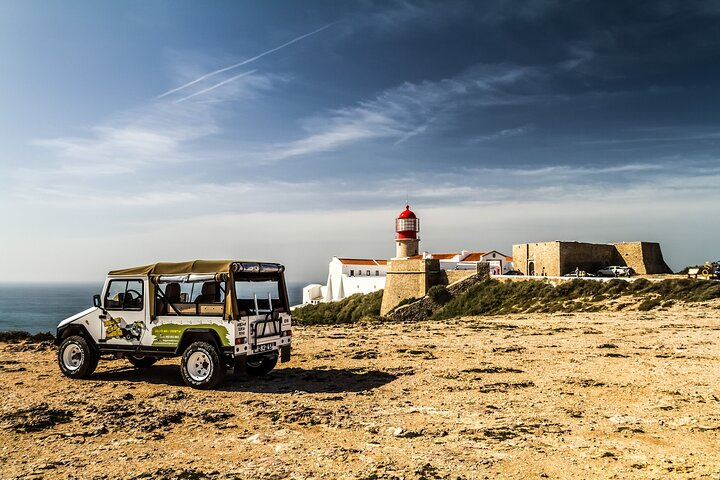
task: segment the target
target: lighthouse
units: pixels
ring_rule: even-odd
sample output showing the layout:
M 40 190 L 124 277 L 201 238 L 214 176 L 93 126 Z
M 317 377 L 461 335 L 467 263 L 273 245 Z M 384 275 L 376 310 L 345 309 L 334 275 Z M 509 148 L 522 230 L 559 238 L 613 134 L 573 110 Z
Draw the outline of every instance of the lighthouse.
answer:
M 380 313 L 386 315 L 397 307 L 399 303 L 408 298 L 419 298 L 424 297 L 431 286 L 443 283 L 444 279 L 440 267 L 440 260 L 431 258 L 423 258 L 418 254 L 419 250 L 419 220 L 407 204 L 405 210 L 400 213 L 396 219 L 395 226 L 396 235 L 395 239 L 396 247 L 396 256 L 388 262 L 387 272 Z
M 395 225 L 396 235 L 396 254 L 395 258 L 408 258 L 419 254 L 419 240 L 417 237 L 419 230 L 419 220 L 415 214 L 410 210 L 409 205 L 406 205 L 405 210 L 400 213 L 396 219 Z

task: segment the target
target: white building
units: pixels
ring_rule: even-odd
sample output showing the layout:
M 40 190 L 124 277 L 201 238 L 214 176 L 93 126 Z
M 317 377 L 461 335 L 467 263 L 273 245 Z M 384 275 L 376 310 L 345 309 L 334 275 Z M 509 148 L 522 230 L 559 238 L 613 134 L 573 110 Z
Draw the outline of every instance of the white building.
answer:
M 442 270 L 472 270 L 476 269 L 478 263 L 488 263 L 491 275 L 503 275 L 514 269 L 513 258 L 494 250 L 487 252 L 469 252 L 464 250 L 458 253 L 433 254 L 426 252 L 413 258 L 431 258 L 440 260 L 440 266 Z
M 387 268 L 387 260 L 357 259 L 333 257 L 329 265 L 329 271 L 326 285 L 312 284 L 303 288 L 303 304 L 337 301 L 357 293 L 367 294 L 384 288 Z

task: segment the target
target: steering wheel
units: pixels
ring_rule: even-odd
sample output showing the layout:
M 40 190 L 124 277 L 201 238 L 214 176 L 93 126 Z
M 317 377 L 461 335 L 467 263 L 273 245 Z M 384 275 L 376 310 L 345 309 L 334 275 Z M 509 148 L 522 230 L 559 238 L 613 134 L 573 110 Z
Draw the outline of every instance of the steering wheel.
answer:
M 134 293 L 135 294 L 135 298 L 132 298 L 131 296 L 130 300 L 137 300 L 137 299 L 142 297 L 142 294 L 139 292 L 133 289 L 128 289 L 130 290 L 126 290 L 126 294 L 130 293 Z
M 142 294 L 136 290 L 132 289 L 127 289 L 124 302 L 124 308 L 132 307 L 130 308 L 142 307 Z

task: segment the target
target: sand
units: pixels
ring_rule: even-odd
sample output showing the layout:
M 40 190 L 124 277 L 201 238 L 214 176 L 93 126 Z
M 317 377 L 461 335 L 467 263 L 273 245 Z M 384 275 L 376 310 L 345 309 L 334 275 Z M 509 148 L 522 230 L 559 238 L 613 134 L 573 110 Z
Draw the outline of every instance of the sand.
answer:
M 54 351 L 40 346 L 0 345 L 0 478 L 303 478 L 422 479 L 449 478 L 720 478 L 720 311 L 716 308 L 674 308 L 666 311 L 476 317 L 440 322 L 294 328 L 294 357 L 263 379 L 230 378 L 216 391 L 198 391 L 182 385 L 177 359 L 167 359 L 144 371 L 133 369 L 125 359 L 102 361 L 90 380 L 71 380 L 59 374 Z

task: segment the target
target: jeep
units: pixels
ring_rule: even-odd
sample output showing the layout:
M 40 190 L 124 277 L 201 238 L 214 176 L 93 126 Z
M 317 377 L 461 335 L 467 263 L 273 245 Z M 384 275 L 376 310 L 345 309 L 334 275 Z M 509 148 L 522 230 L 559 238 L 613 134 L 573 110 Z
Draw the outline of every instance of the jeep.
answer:
M 210 389 L 220 384 L 229 368 L 235 373 L 257 376 L 269 373 L 279 360 L 286 362 L 290 360 L 292 332 L 291 319 L 283 266 L 279 264 L 247 261 L 196 261 L 176 263 L 159 263 L 109 272 L 101 295 L 94 295 L 94 306 L 60 322 L 57 329 L 58 361 L 61 372 L 72 379 L 90 377 L 102 356 L 124 357 L 136 368 L 149 368 L 160 358 L 181 356 L 181 376 L 187 385 L 200 389 Z

